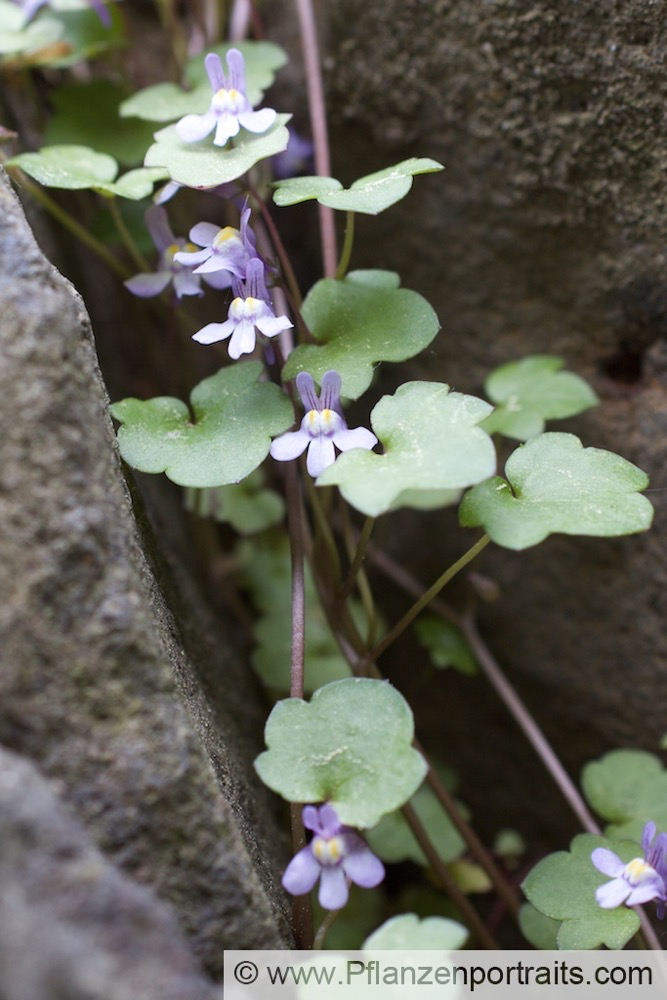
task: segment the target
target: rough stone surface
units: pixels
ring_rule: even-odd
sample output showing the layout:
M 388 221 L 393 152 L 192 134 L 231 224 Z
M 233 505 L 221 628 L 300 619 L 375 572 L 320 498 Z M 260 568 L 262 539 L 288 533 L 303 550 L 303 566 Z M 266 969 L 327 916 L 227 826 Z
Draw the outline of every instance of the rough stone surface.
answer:
M 152 544 L 148 527 L 137 528 L 118 456 L 86 313 L 78 294 L 41 255 L 4 175 L 0 184 L 0 418 L 3 428 L 0 465 L 0 518 L 4 527 L 0 565 L 0 629 L 4 661 L 0 677 L 0 743 L 35 761 L 109 858 L 172 905 L 197 954 L 211 973 L 220 973 L 223 947 L 283 947 L 289 940 L 281 893 L 277 889 L 275 845 L 281 842 L 250 762 L 261 747 L 262 714 L 245 663 L 208 610 L 185 572 L 168 582 L 173 603 L 168 608 L 148 556 Z
M 667 9 L 653 0 L 554 2 L 547 0 L 381 0 L 344 0 L 319 6 L 335 175 L 345 182 L 411 155 L 432 156 L 447 166 L 445 173 L 417 178 L 408 198 L 376 219 L 359 218 L 352 267 L 385 266 L 399 271 L 405 285 L 424 293 L 439 313 L 444 330 L 431 349 L 403 370 L 383 365 L 377 392 L 412 377 L 443 380 L 460 391 L 479 393 L 488 370 L 505 361 L 538 352 L 561 355 L 569 367 L 591 380 L 603 403 L 600 408 L 554 429 L 573 430 L 588 444 L 617 451 L 646 470 L 658 491 L 667 487 L 667 398 L 666 171 Z M 496 653 L 523 691 L 574 774 L 586 758 L 616 744 L 654 747 L 665 728 L 663 705 L 655 692 L 665 684 L 665 622 L 667 614 L 665 492 L 655 492 L 656 525 L 649 535 L 620 540 L 554 539 L 521 555 L 488 550 L 481 564 L 504 588 L 502 601 L 483 612 L 485 631 Z M 445 731 L 456 744 L 456 763 L 483 783 L 475 811 L 505 812 L 507 800 L 525 801 L 525 786 L 541 778 L 515 766 L 516 759 L 530 754 L 502 713 L 486 707 L 478 686 L 442 679 L 443 695 L 422 706 L 422 724 L 436 747 Z M 451 518 L 399 515 L 385 536 L 395 555 L 416 565 L 425 581 L 434 579 L 450 556 L 465 547 Z M 564 811 L 548 799 L 529 805 L 551 822 Z M 300 54 L 278 11 L 271 26 L 282 31 L 295 59 Z M 477 726 L 490 736 L 483 746 L 468 735 Z
M 171 908 L 159 901 L 154 893 L 125 876 L 102 855 L 32 763 L 10 752 L 0 749 L 0 977 L 3 1000 L 187 1000 L 216 1000 L 223 992 L 203 979 Z

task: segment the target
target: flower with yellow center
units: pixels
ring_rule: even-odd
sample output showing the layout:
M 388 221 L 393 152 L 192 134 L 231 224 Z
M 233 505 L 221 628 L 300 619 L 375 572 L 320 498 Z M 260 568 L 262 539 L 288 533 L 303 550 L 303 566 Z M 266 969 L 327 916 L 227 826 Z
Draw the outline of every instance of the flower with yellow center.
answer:
M 351 828 L 342 825 L 333 806 L 326 804 L 318 808 L 313 806 L 304 807 L 302 815 L 304 826 L 314 832 L 314 837 L 308 845 L 296 854 L 287 867 L 282 880 L 283 887 L 293 895 L 301 895 L 310 891 L 320 878 L 319 900 L 321 907 L 332 910 L 339 909 L 347 903 L 350 882 L 365 888 L 374 888 L 384 879 L 384 868 L 381 861 L 375 856 L 362 838 Z
M 260 134 L 268 130 L 274 123 L 277 116 L 275 110 L 266 108 L 254 112 L 246 94 L 244 58 L 238 49 L 230 49 L 226 57 L 230 78 L 225 77 L 219 55 L 210 52 L 205 59 L 205 65 L 213 93 L 208 111 L 204 114 L 190 114 L 181 119 L 175 126 L 178 137 L 185 142 L 195 142 L 203 139 L 215 129 L 214 144 L 223 147 L 229 139 L 237 135 L 242 127 L 255 134 Z

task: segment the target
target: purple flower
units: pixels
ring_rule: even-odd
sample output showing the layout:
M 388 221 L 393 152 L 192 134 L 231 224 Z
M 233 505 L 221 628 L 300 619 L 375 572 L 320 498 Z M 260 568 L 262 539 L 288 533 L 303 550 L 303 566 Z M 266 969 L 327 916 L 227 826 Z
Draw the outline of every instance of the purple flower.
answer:
M 19 5 L 22 9 L 25 16 L 26 23 L 32 19 L 33 17 L 42 6 L 51 4 L 51 0 L 13 0 L 13 2 Z M 99 0 L 87 0 L 88 4 L 95 9 L 102 23 L 107 27 L 111 27 L 111 17 L 104 3 Z
M 348 429 L 342 414 L 340 403 L 341 378 L 336 371 L 327 371 L 322 378 L 320 398 L 316 396 L 313 378 L 309 373 L 301 372 L 296 376 L 296 384 L 306 411 L 298 431 L 288 432 L 273 440 L 270 451 L 272 457 L 280 461 L 288 461 L 296 458 L 308 448 L 307 459 L 307 469 L 310 475 L 316 478 L 335 461 L 335 449 L 345 451 L 357 448 L 372 449 L 377 442 L 375 435 L 365 428 Z
M 177 262 L 194 268 L 194 274 L 207 274 L 224 270 L 240 278 L 245 278 L 247 263 L 257 256 L 255 237 L 249 223 L 251 211 L 246 205 L 241 212 L 240 230 L 229 226 L 222 228 L 207 222 L 198 223 L 190 231 L 190 240 L 204 249 L 191 252 L 179 252 L 174 256 Z
M 200 277 L 192 272 L 191 268 L 177 261 L 178 251 L 191 245 L 183 238 L 174 236 L 169 225 L 166 210 L 158 205 L 153 205 L 145 212 L 145 221 L 153 242 L 160 254 L 157 270 L 153 273 L 140 273 L 124 282 L 129 291 L 140 297 L 152 297 L 158 295 L 172 282 L 177 297 L 203 294 Z M 218 288 L 227 288 L 231 283 L 231 277 L 226 273 L 202 276 L 211 286 Z
M 667 833 L 661 833 L 656 837 L 656 823 L 648 822 L 644 828 L 641 842 L 643 857 L 637 857 L 626 864 L 613 852 L 605 848 L 597 848 L 592 852 L 591 859 L 595 867 L 604 874 L 612 877 L 612 881 L 603 885 L 596 890 L 596 899 L 601 908 L 613 908 L 623 903 L 629 906 L 642 904 L 654 899 L 657 903 L 657 915 L 661 920 L 664 915 L 667 898 Z
M 331 910 L 339 909 L 345 905 L 349 896 L 348 880 L 364 888 L 373 888 L 381 882 L 385 873 L 384 866 L 359 835 L 350 828 L 341 824 L 335 810 L 331 805 L 326 804 L 319 808 L 312 806 L 304 807 L 302 815 L 304 826 L 315 834 L 310 843 L 295 855 L 289 864 L 282 878 L 282 885 L 291 895 L 302 895 L 310 891 L 320 878 L 319 902 L 322 907 Z
M 204 115 L 192 114 L 183 117 L 175 126 L 178 137 L 185 142 L 196 142 L 206 137 L 215 129 L 214 145 L 224 146 L 230 138 L 237 135 L 241 126 L 251 132 L 259 134 L 268 130 L 276 119 L 276 111 L 267 108 L 254 112 L 246 96 L 244 58 L 238 49 L 230 49 L 226 56 L 229 73 L 229 79 L 224 76 L 220 57 L 214 53 L 209 53 L 205 59 L 205 66 L 213 92 L 209 109 Z
M 228 319 L 222 323 L 209 323 L 194 335 L 193 339 L 202 344 L 211 344 L 231 337 L 229 348 L 229 356 L 236 361 L 242 354 L 250 353 L 255 349 L 256 330 L 267 337 L 272 337 L 289 328 L 293 325 L 286 316 L 275 317 L 264 277 L 264 266 L 260 258 L 252 258 L 247 265 L 245 282 L 234 278 L 233 287 L 235 296 L 229 308 Z

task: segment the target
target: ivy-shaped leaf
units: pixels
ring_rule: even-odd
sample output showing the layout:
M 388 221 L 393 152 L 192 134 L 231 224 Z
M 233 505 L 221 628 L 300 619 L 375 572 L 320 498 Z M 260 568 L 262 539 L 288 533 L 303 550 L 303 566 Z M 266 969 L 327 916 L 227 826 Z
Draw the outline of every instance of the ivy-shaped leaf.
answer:
M 477 663 L 471 650 L 460 630 L 453 625 L 437 617 L 424 615 L 415 622 L 415 630 L 420 641 L 427 649 L 432 663 L 439 668 L 452 667 L 465 675 L 475 675 L 478 671 Z
M 135 118 L 120 120 L 118 110 L 127 90 L 121 85 L 107 80 L 93 80 L 86 83 L 61 87 L 50 95 L 54 110 L 48 121 L 44 137 L 44 145 L 80 144 L 110 155 L 127 166 L 136 166 L 142 163 L 147 149 L 153 142 L 153 127 Z
M 424 760 L 412 746 L 414 727 L 411 710 L 399 692 L 386 682 L 365 678 L 352 678 L 334 682 L 316 691 L 309 703 L 293 697 L 277 703 L 266 724 L 265 738 L 268 749 L 256 759 L 255 767 L 263 783 L 289 801 L 307 803 L 330 802 L 343 823 L 360 828 L 374 826 L 384 814 L 397 808 L 409 799 L 423 779 L 427 768 Z
M 318 383 L 327 370 L 336 370 L 342 378 L 342 396 L 356 399 L 370 386 L 375 365 L 381 361 L 401 362 L 414 356 L 431 343 L 440 328 L 437 316 L 426 300 L 416 292 L 400 288 L 400 277 L 392 272 L 373 270 L 350 272 L 343 281 L 331 279 L 320 280 L 310 291 L 303 304 L 302 312 L 304 319 L 317 343 L 299 346 L 291 354 L 283 370 L 283 380 L 293 379 L 300 371 L 308 371 Z
M 604 833 L 611 837 L 632 839 L 640 842 L 644 826 L 649 821 L 655 821 L 659 830 L 667 830 L 667 773 L 658 757 L 645 751 L 623 749 L 609 752 L 601 758 L 586 765 L 582 773 L 582 790 L 593 809 L 610 822 Z
M 265 530 L 281 522 L 285 515 L 285 505 L 281 496 L 273 490 L 265 488 L 264 479 L 260 471 L 256 470 L 240 483 L 214 488 L 198 489 L 190 488 L 185 491 L 185 504 L 186 508 L 204 518 L 212 518 L 221 523 L 229 523 L 240 535 L 251 535 Z
M 543 432 L 546 420 L 571 417 L 597 404 L 599 400 L 588 384 L 581 378 L 573 373 L 560 371 L 564 363 L 561 358 L 545 355 L 536 355 L 502 365 L 490 374 L 485 383 L 485 391 L 497 407 L 486 420 L 483 427 L 490 433 L 500 433 L 510 438 L 525 440 Z
M 557 933 L 558 948 L 568 950 L 587 950 L 605 946 L 610 949 L 622 949 L 639 928 L 639 918 L 633 909 L 623 906 L 612 909 L 601 909 L 595 898 L 595 890 L 610 879 L 594 868 L 590 855 L 595 848 L 602 847 L 613 850 L 626 864 L 639 853 L 638 845 L 627 842 L 611 842 L 601 837 L 583 833 L 573 839 L 570 852 L 563 851 L 550 855 L 535 866 L 524 881 L 522 888 L 529 901 L 538 911 L 562 923 Z
M 455 491 L 488 478 L 495 471 L 496 455 L 491 437 L 477 425 L 489 413 L 490 405 L 478 398 L 448 391 L 448 385 L 432 382 L 410 382 L 400 387 L 394 395 L 382 397 L 371 413 L 371 426 L 384 448 L 383 454 L 357 449 L 344 454 L 318 478 L 318 485 L 338 485 L 345 499 L 357 509 L 369 516 L 375 516 L 407 504 L 415 491 Z
M 362 951 L 379 951 L 392 950 L 413 951 L 417 950 L 450 951 L 458 950 L 462 948 L 468 936 L 468 930 L 457 921 L 437 916 L 420 919 L 415 913 L 407 913 L 389 919 L 363 942 Z
M 44 186 L 63 189 L 84 189 L 113 183 L 118 172 L 118 165 L 115 159 L 107 154 L 97 152 L 85 146 L 66 144 L 68 145 L 46 146 L 37 152 L 22 153 L 6 161 L 6 166 L 17 166 L 34 179 Z
M 156 141 L 149 149 L 145 158 L 145 166 L 165 168 L 173 181 L 194 188 L 208 188 L 233 181 L 240 177 L 259 161 L 284 151 L 289 140 L 289 132 L 285 126 L 291 115 L 278 115 L 274 125 L 264 133 L 257 135 L 242 129 L 229 148 L 217 148 L 209 137 L 198 142 L 186 143 L 179 139 L 173 126 L 168 126 L 155 134 Z
M 563 433 L 544 433 L 521 446 L 510 456 L 505 469 L 507 481 L 498 476 L 474 487 L 463 499 L 460 509 L 461 525 L 468 527 L 482 526 L 496 543 L 511 549 L 520 550 L 537 544 L 553 533 L 610 537 L 639 532 L 650 528 L 654 510 L 649 501 L 638 493 L 648 485 L 648 478 L 640 469 L 614 453 L 596 448 L 584 448 L 576 436 Z
M 375 215 L 401 200 L 411 189 L 414 175 L 435 172 L 445 168 L 433 159 L 413 157 L 397 164 L 361 178 L 353 183 L 349 189 L 344 189 L 340 182 L 332 178 L 312 176 L 286 179 L 275 183 L 274 202 L 280 206 L 287 206 L 315 199 L 321 204 L 338 210 Z
M 203 57 L 197 56 L 187 61 L 184 76 L 193 89 L 187 91 L 172 83 L 161 83 L 145 88 L 123 101 L 120 107 L 121 117 L 135 117 L 152 122 L 172 122 L 190 113 L 203 114 L 208 110 L 212 95 L 211 87 L 206 74 Z M 233 47 L 241 51 L 245 59 L 246 92 L 249 102 L 254 106 L 260 102 L 264 93 L 273 82 L 276 71 L 288 61 L 284 50 L 271 42 L 238 42 L 215 47 L 209 50 L 219 54 L 224 68 L 226 52 Z
M 443 861 L 452 862 L 460 858 L 465 850 L 465 843 L 428 785 L 422 785 L 409 802 L 425 828 L 430 831 L 432 841 Z M 400 811 L 395 811 L 382 818 L 377 826 L 367 834 L 367 839 L 373 851 L 386 861 L 391 863 L 409 860 L 426 867 L 430 864 Z M 461 807 L 462 814 L 467 815 L 466 807 Z
M 122 425 L 118 433 L 119 451 L 126 462 L 140 472 L 165 473 L 173 482 L 184 486 L 209 487 L 239 482 L 257 468 L 268 454 L 271 437 L 287 429 L 293 421 L 293 406 L 277 386 L 265 382 L 256 384 L 263 368 L 259 361 L 235 364 L 202 381 L 190 394 L 194 421 L 187 406 L 179 400 L 171 397 L 159 397 L 146 401 L 130 398 L 114 404 L 111 413 Z

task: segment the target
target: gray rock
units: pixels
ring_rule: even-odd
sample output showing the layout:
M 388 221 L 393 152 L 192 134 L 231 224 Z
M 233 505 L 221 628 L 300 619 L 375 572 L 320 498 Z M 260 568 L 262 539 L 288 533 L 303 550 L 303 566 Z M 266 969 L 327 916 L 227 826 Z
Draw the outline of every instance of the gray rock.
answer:
M 3 1000 L 216 1000 L 222 991 L 203 979 L 171 908 L 159 901 L 153 892 L 125 877 L 97 850 L 47 782 L 29 762 L 6 750 L 0 750 L 0 979 Z
M 193 948 L 210 972 L 220 974 L 224 947 L 282 947 L 290 940 L 275 858 L 281 841 L 264 791 L 252 771 L 252 760 L 261 747 L 262 711 L 244 659 L 229 640 L 185 572 L 164 582 L 177 613 L 167 606 L 155 573 L 165 569 L 146 554 L 155 548 L 147 524 L 137 524 L 117 453 L 87 316 L 78 294 L 41 255 L 4 174 L 0 179 L 0 375 L 0 517 L 3 527 L 0 557 L 0 630 L 4 663 L 0 678 L 0 742 L 36 762 L 109 858 L 173 906 Z

